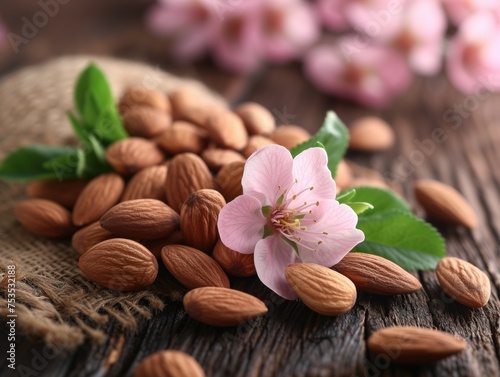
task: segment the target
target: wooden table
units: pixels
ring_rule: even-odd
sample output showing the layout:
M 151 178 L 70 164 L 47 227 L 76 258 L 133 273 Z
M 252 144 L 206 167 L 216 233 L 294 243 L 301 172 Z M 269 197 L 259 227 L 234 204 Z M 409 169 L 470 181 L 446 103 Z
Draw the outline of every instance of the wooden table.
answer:
M 143 321 L 137 333 L 121 333 L 117 322 L 108 325 L 109 341 L 99 345 L 87 343 L 75 350 L 54 356 L 49 353 L 41 360 L 32 360 L 37 351 L 43 355 L 43 345 L 23 339 L 18 345 L 17 362 L 31 368 L 39 376 L 127 376 L 137 361 L 152 352 L 167 348 L 184 350 L 198 359 L 209 376 L 500 376 L 500 304 L 498 298 L 500 283 L 500 251 L 498 245 L 500 234 L 500 97 L 492 94 L 483 99 L 458 95 L 441 76 L 435 79 L 419 80 L 387 110 L 377 113 L 394 126 L 398 139 L 395 147 L 389 152 L 371 155 L 351 154 L 350 158 L 400 182 L 408 199 L 413 203 L 412 182 L 419 178 L 434 178 L 452 185 L 461 191 L 474 207 L 481 224 L 474 232 L 458 227 L 437 224 L 447 241 L 448 254 L 466 259 L 487 272 L 492 282 L 492 299 L 484 309 L 469 309 L 452 301 L 443 294 L 432 271 L 415 273 L 424 286 L 420 292 L 408 296 L 381 297 L 360 292 L 356 306 L 349 312 L 335 318 L 315 314 L 298 301 L 291 302 L 282 300 L 268 290 L 255 278 L 233 280 L 232 285 L 262 298 L 269 305 L 269 315 L 232 329 L 218 329 L 203 325 L 189 318 L 179 302 L 168 302 L 165 309 L 148 321 Z M 303 78 L 299 65 L 266 68 L 249 78 L 230 76 L 217 71 L 209 62 L 181 67 L 173 65 L 164 51 L 164 41 L 151 37 L 144 31 L 140 16 L 150 1 L 73 1 L 63 7 L 42 31 L 16 54 L 6 50 L 1 51 L 0 73 L 5 74 L 16 68 L 62 54 L 75 53 L 106 54 L 145 61 L 177 73 L 197 78 L 221 93 L 232 103 L 248 100 L 258 101 L 271 109 L 280 123 L 296 123 L 312 131 L 318 128 L 327 110 L 334 109 L 348 123 L 357 116 L 374 113 L 353 104 L 321 95 Z M 366 338 L 377 329 L 393 325 L 414 325 L 438 329 L 460 335 L 468 340 L 469 346 L 464 352 L 434 365 L 410 368 L 394 366 L 383 357 L 373 358 L 366 350 Z M 0 4 L 0 14 L 16 33 L 22 26 L 22 17 L 33 15 L 39 8 L 34 2 L 18 1 Z M 430 140 L 438 127 L 446 134 L 446 141 L 439 144 Z M 3 356 L 0 362 L 0 376 L 18 376 L 7 371 Z

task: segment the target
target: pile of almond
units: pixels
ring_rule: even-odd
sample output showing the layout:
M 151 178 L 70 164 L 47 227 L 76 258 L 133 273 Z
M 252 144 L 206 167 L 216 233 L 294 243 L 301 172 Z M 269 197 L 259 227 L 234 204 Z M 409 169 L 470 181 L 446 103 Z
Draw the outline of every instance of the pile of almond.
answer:
M 158 274 L 158 263 L 163 263 L 170 273 L 189 290 L 183 301 L 186 312 L 195 319 L 213 326 L 233 326 L 266 313 L 268 308 L 260 299 L 230 288 L 230 276 L 247 277 L 256 274 L 252 255 L 241 254 L 228 248 L 219 241 L 217 226 L 218 214 L 225 204 L 242 193 L 241 181 L 245 160 L 257 149 L 275 142 L 289 149 L 311 137 L 307 131 L 293 124 L 276 127 L 274 118 L 268 110 L 256 103 L 244 103 L 232 111 L 214 106 L 188 89 L 181 89 L 166 96 L 160 92 L 131 87 L 123 96 L 119 106 L 127 130 L 131 137 L 114 143 L 108 148 L 106 158 L 115 171 L 103 174 L 89 181 L 33 182 L 26 188 L 29 198 L 15 207 L 17 219 L 29 230 L 38 235 L 49 237 L 72 237 L 72 245 L 79 256 L 79 267 L 88 279 L 106 288 L 124 291 L 142 290 L 153 284 Z M 357 289 L 381 295 L 410 294 L 422 289 L 418 279 L 387 259 L 368 254 L 351 253 L 332 269 L 307 263 L 289 265 L 286 270 L 286 278 L 303 303 L 322 315 L 341 315 L 355 305 Z M 452 342 L 447 334 L 419 329 L 402 330 L 407 338 L 397 338 L 402 332 L 374 334 L 368 344 L 373 353 L 392 341 L 401 343 L 401 362 L 420 363 L 446 357 L 465 348 L 464 341 Z M 458 302 L 471 307 L 482 307 L 489 301 L 490 287 L 487 276 L 471 264 L 456 258 L 444 258 L 435 271 L 443 290 Z M 352 128 L 351 147 L 362 150 L 382 150 L 391 146 L 395 138 L 390 128 L 380 120 L 368 118 Z M 194 359 L 172 350 L 148 357 L 137 369 L 136 376 L 155 376 L 166 367 L 188 372 L 170 375 L 202 376 L 203 372 Z M 448 189 L 427 180 L 416 186 L 417 197 L 430 215 L 445 214 L 455 222 L 471 226 L 476 225 L 468 211 L 466 220 L 451 204 L 447 210 L 434 212 L 436 192 L 442 197 L 440 206 L 450 198 L 464 207 L 468 205 Z M 345 188 L 368 183 L 356 181 L 347 162 L 341 162 L 336 179 L 339 186 Z M 373 144 L 360 142 L 363 132 Z M 440 344 L 436 353 L 429 344 Z M 420 341 L 423 349 L 415 352 L 416 347 Z

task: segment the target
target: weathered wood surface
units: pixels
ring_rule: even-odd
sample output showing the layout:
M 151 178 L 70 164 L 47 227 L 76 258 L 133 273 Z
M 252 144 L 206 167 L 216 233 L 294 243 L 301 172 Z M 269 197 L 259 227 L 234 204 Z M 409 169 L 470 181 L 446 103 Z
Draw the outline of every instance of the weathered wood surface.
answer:
M 36 376 L 127 376 L 139 360 L 154 351 L 167 348 L 182 349 L 199 360 L 209 376 L 500 376 L 500 305 L 498 297 L 500 286 L 500 252 L 498 244 L 500 237 L 500 96 L 489 95 L 484 99 L 462 97 L 453 91 L 443 79 L 419 81 L 389 109 L 380 114 L 394 126 L 399 141 L 391 152 L 373 155 L 351 154 L 350 158 L 400 181 L 408 199 L 414 203 L 411 184 L 417 178 L 434 178 L 457 187 L 475 207 L 481 224 L 475 231 L 437 224 L 447 241 L 448 254 L 466 259 L 487 272 L 492 282 L 492 299 L 484 309 L 469 309 L 455 303 L 443 294 L 432 271 L 417 273 L 424 287 L 422 291 L 408 296 L 380 297 L 360 292 L 355 308 L 344 315 L 330 318 L 315 314 L 298 302 L 283 301 L 269 291 L 255 278 L 232 280 L 233 286 L 258 296 L 270 306 L 269 315 L 233 329 L 217 329 L 200 324 L 188 317 L 178 302 L 167 303 L 165 310 L 141 325 L 137 334 L 121 334 L 116 323 L 109 324 L 110 341 L 102 345 L 86 344 L 74 351 L 55 355 L 25 339 L 18 343 L 17 363 L 32 369 Z M 368 112 L 354 105 L 318 94 L 301 76 L 300 67 L 267 68 L 249 80 L 222 75 L 206 64 L 184 67 L 173 67 L 162 53 L 162 41 L 148 39 L 141 28 L 139 16 L 148 1 L 136 2 L 129 0 L 121 13 L 114 12 L 118 1 L 96 2 L 72 2 L 32 41 L 19 54 L 7 56 L 0 66 L 3 73 L 46 57 L 65 53 L 98 52 L 140 59 L 199 78 L 223 94 L 231 101 L 254 100 L 264 104 L 274 112 L 279 122 L 296 123 L 313 131 L 320 125 L 326 111 L 332 107 L 347 122 Z M 435 328 L 465 337 L 470 344 L 464 352 L 434 365 L 414 368 L 394 366 L 383 356 L 373 358 L 366 350 L 366 338 L 377 329 L 392 325 L 415 325 Z M 21 1 L 8 6 L 2 3 L 0 13 L 14 24 L 19 25 L 21 17 L 36 11 L 36 6 Z M 115 18 L 107 24 L 102 16 L 86 22 L 84 15 L 94 13 L 84 5 L 89 3 Z M 24 374 L 9 372 L 3 355 L 0 360 L 0 376 L 16 376 Z M 42 356 L 32 360 L 37 351 Z M 437 134 L 444 135 L 436 142 Z M 418 145 L 426 145 L 425 152 Z M 6 337 L 0 333 L 2 343 Z

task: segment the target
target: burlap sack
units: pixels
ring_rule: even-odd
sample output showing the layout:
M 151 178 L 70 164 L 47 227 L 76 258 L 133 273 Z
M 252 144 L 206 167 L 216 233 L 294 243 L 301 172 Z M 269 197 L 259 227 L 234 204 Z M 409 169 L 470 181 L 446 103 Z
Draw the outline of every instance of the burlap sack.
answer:
M 87 336 L 96 341 L 103 341 L 107 336 L 101 329 L 112 318 L 116 319 L 124 329 L 132 330 L 136 327 L 138 318 L 150 318 L 154 311 L 163 309 L 166 295 L 176 296 L 175 286 L 167 284 L 144 291 L 132 293 L 124 293 L 101 288 L 86 279 L 78 268 L 78 257 L 67 241 L 49 240 L 34 236 L 21 227 L 13 216 L 13 205 L 25 197 L 23 185 L 0 182 L 0 280 L 0 316 L 5 317 L 7 313 L 6 292 L 6 266 L 15 264 L 17 277 L 16 298 L 17 329 L 21 333 L 55 347 L 70 348 L 82 343 Z M 0 159 L 19 146 L 33 144 L 63 145 L 74 141 L 72 131 L 66 116 L 67 111 L 73 109 L 72 92 L 77 76 L 90 61 L 97 63 L 105 72 L 117 98 L 129 85 L 139 85 L 168 92 L 182 85 L 189 85 L 221 105 L 223 101 L 200 84 L 190 80 L 180 79 L 151 66 L 108 58 L 86 57 L 79 56 L 61 58 L 41 65 L 25 68 L 0 80 Z

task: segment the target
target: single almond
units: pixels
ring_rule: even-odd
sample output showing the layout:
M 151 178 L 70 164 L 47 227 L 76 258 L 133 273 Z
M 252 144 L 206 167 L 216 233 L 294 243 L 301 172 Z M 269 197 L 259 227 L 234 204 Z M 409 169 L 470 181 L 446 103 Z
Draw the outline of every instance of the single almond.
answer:
M 449 223 L 463 225 L 469 228 L 475 228 L 478 222 L 476 215 L 473 209 L 463 196 L 456 190 L 452 187 L 437 181 L 428 179 L 416 181 L 414 188 L 416 199 L 430 217 L 437 220 Z
M 487 275 L 477 267 L 466 261 L 455 257 L 444 257 L 438 264 L 436 270 L 436 274 L 440 285 L 445 292 L 453 299 L 466 306 L 475 308 L 484 306 L 488 303 L 491 293 L 491 284 Z
M 173 115 L 175 120 L 184 120 L 195 124 L 202 127 L 205 127 L 208 118 L 214 110 L 214 104 L 203 94 L 200 91 L 190 87 L 183 87 L 170 93 L 169 97 L 172 104 Z
M 216 287 L 203 287 L 192 290 L 185 295 L 183 301 L 184 307 L 187 313 L 193 318 L 203 323 L 214 326 L 223 327 L 235 326 L 242 323 L 265 314 L 267 311 L 267 307 L 262 301 L 255 297 L 240 291 L 226 288 Z
M 367 345 L 373 355 L 387 358 L 397 364 L 416 365 L 433 363 L 460 352 L 467 347 L 467 343 L 463 339 L 441 331 L 407 326 L 395 326 L 382 329 L 376 332 L 369 337 Z
M 245 158 L 239 153 L 233 150 L 229 149 L 210 148 L 203 151 L 201 155 L 202 158 L 210 169 L 217 171 L 224 166 L 234 162 L 245 162 Z
M 166 165 L 160 165 L 156 166 L 153 166 L 143 169 L 134 175 L 128 183 L 121 199 L 123 201 L 139 199 L 155 199 L 163 201 L 166 200 L 164 187 L 168 169 Z
M 184 242 L 188 245 L 208 253 L 211 251 L 218 237 L 218 232 L 217 223 L 219 213 L 226 203 L 224 198 L 218 191 L 210 189 L 203 189 L 190 194 L 185 201 L 181 208 L 180 215 L 180 224 Z
M 155 108 L 143 106 L 139 106 L 131 108 L 127 111 L 123 118 L 124 124 L 127 131 L 132 136 L 147 138 L 151 138 L 160 134 L 169 128 L 172 121 L 171 119 L 171 115 L 161 110 Z
M 111 208 L 104 214 L 100 220 L 100 225 L 116 236 L 142 240 L 157 239 L 167 237 L 175 231 L 179 225 L 179 214 L 166 204 L 156 199 L 136 199 L 122 202 Z
M 221 168 L 217 174 L 215 180 L 215 184 L 219 191 L 224 197 L 227 203 L 231 201 L 243 193 L 242 185 L 241 183 L 243 175 L 245 164 L 244 162 L 233 162 Z
M 18 220 L 26 229 L 35 234 L 41 236 L 55 238 L 60 238 L 70 236 L 76 229 L 72 222 L 70 212 L 65 208 L 59 204 L 45 199 L 28 199 L 17 204 L 14 209 L 15 215 Z
M 106 159 L 113 169 L 123 175 L 128 175 L 133 174 L 144 168 L 160 164 L 165 158 L 163 153 L 154 142 L 142 138 L 132 137 L 126 139 L 120 140 L 110 145 L 106 152 Z
M 171 113 L 171 105 L 169 100 L 165 94 L 156 90 L 149 89 L 144 86 L 134 86 L 127 89 L 119 101 L 119 109 L 122 114 L 126 114 L 131 109 L 137 107 L 150 107 L 161 111 L 165 113 Z
M 162 250 L 161 257 L 164 264 L 172 275 L 182 284 L 189 289 L 201 287 L 224 287 L 229 288 L 230 284 L 227 275 L 214 259 L 203 252 L 192 247 L 180 245 L 166 245 Z
M 255 275 L 256 273 L 253 254 L 243 254 L 233 250 L 224 245 L 219 239 L 214 248 L 212 256 L 215 260 L 224 270 L 224 271 L 230 275 L 238 277 L 247 277 Z
M 271 134 L 270 138 L 276 143 L 285 147 L 290 150 L 297 145 L 309 140 L 311 136 L 309 132 L 303 128 L 295 125 L 284 125 L 277 127 L 275 131 Z
M 177 211 L 179 212 L 184 202 L 191 193 L 201 189 L 209 189 L 213 188 L 213 177 L 204 161 L 197 155 L 190 153 L 183 153 L 175 156 L 171 161 L 165 185 L 165 190 L 168 204 Z
M 214 112 L 209 116 L 205 127 L 208 132 L 210 137 L 214 140 L 216 144 L 223 148 L 238 150 L 242 150 L 247 145 L 248 139 L 248 135 L 242 120 L 235 114 L 226 110 L 219 110 Z
M 76 202 L 73 211 L 73 221 L 75 225 L 80 226 L 86 225 L 99 220 L 102 215 L 119 201 L 124 189 L 124 181 L 117 173 L 108 173 L 99 176 L 90 181 L 81 193 Z
M 152 354 L 143 359 L 134 370 L 133 377 L 205 377 L 204 372 L 199 363 L 191 356 L 181 351 L 171 350 L 164 350 Z
M 161 258 L 161 252 L 163 248 L 168 245 L 177 244 L 183 244 L 183 238 L 181 230 L 175 230 L 172 234 L 165 238 L 153 240 L 146 240 L 142 242 L 143 245 L 150 251 L 151 251 L 156 258 L 159 259 Z
M 198 127 L 190 123 L 183 121 L 175 121 L 172 126 L 156 137 L 155 141 L 157 142 L 159 146 L 169 154 L 174 155 L 180 153 L 189 152 L 197 154 L 201 153 L 207 145 L 207 138 L 203 131 Z
M 69 208 L 73 207 L 78 197 L 88 182 L 89 181 L 81 180 L 49 181 L 43 180 L 45 181 L 33 181 L 28 184 L 27 189 L 27 194 L 30 198 L 45 199 L 52 201 Z
M 242 120 L 249 135 L 267 135 L 272 133 L 276 126 L 273 116 L 266 108 L 259 104 L 254 102 L 247 102 L 238 106 L 234 111 Z
M 346 164 L 345 160 L 341 160 L 337 167 L 336 175 L 335 176 L 335 180 L 336 184 L 342 188 L 342 189 L 350 187 L 351 183 L 353 179 L 353 174 L 351 169 L 347 163 Z
M 268 145 L 276 144 L 275 143 L 275 142 L 269 138 L 265 136 L 261 135 L 254 135 L 249 138 L 249 139 L 247 144 L 243 150 L 242 153 L 243 154 L 245 158 L 249 158 L 254 152 Z
M 349 142 L 349 147 L 354 150 L 371 152 L 387 150 L 393 146 L 395 139 L 394 132 L 387 122 L 377 117 L 367 116 L 368 117 L 363 117 L 353 122 L 349 130 L 350 137 Z
M 73 235 L 71 244 L 80 256 L 97 244 L 103 241 L 110 239 L 114 237 L 110 232 L 100 226 L 99 222 L 95 222 L 79 230 Z
M 371 293 L 386 295 L 406 294 L 416 292 L 422 288 L 421 284 L 418 279 L 394 263 L 384 258 L 374 255 L 355 252 L 351 252 L 344 257 L 340 262 L 333 267 L 336 271 L 349 278 L 354 284 L 358 288 Z
M 326 267 L 311 263 L 295 263 L 288 266 L 285 270 L 285 276 L 287 281 L 295 292 L 304 303 L 304 304 L 317 313 L 330 316 L 339 315 L 348 311 L 353 307 L 356 301 L 356 288 L 352 281 L 343 275 Z
M 349 185 L 345 188 L 353 188 L 366 186 L 384 189 L 389 189 L 389 186 L 382 180 L 375 178 L 363 178 L 359 177 L 361 178 L 354 178 L 350 181 Z
M 96 245 L 82 255 L 79 260 L 79 267 L 88 279 L 106 288 L 122 291 L 134 291 L 143 289 L 152 284 L 156 278 L 158 271 L 158 266 L 157 261 L 153 254 L 142 245 L 134 241 L 120 238 L 114 238 L 102 242 Z

